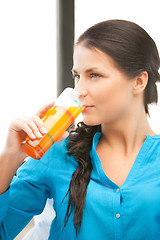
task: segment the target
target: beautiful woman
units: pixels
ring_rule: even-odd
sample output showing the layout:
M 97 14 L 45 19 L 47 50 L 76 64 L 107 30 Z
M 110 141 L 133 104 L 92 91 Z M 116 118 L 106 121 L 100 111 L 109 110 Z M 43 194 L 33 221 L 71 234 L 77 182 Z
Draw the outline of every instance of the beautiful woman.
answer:
M 158 71 L 160 63 L 158 51 L 153 39 L 148 35 L 146 31 L 136 24 L 128 21 L 118 20 L 109 20 L 94 25 L 80 36 L 74 48 L 72 73 L 75 80 L 75 88 L 81 93 L 81 100 L 85 108 L 83 114 L 83 122 L 79 123 L 76 129 L 72 130 L 68 136 L 63 135 L 63 140 L 54 144 L 40 160 L 30 159 L 22 165 L 25 155 L 21 148 L 21 142 L 27 134 L 32 138 L 41 138 L 45 127 L 40 117 L 51 105 L 47 107 L 31 118 L 27 117 L 15 120 L 11 123 L 5 148 L 0 157 L 0 220 L 1 224 L 0 231 L 0 239 L 6 240 L 13 239 L 28 223 L 34 215 L 41 213 L 45 205 L 47 198 L 53 198 L 56 215 L 51 226 L 49 240 L 64 240 L 98 240 L 121 240 L 152 240 L 159 239 L 160 234 L 160 137 L 151 128 L 147 119 L 149 112 L 149 104 L 157 103 L 157 89 L 156 82 L 160 80 Z

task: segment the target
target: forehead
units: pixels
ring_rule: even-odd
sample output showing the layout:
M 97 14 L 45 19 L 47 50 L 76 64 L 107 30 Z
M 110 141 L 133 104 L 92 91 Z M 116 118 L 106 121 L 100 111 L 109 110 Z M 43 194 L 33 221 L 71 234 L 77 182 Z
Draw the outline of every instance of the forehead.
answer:
M 102 51 L 97 48 L 93 47 L 86 47 L 84 44 L 80 43 L 76 45 L 74 49 L 73 58 L 73 59 L 78 60 L 80 60 L 82 56 L 83 59 L 84 57 L 91 58 L 89 57 L 93 58 L 96 57 L 98 59 L 104 57 L 106 54 L 102 52 Z
M 74 49 L 73 58 L 73 69 L 77 70 L 80 68 L 87 68 L 100 67 L 107 68 L 115 68 L 116 66 L 116 65 L 113 59 L 107 54 L 97 48 L 93 47 L 89 48 L 87 47 L 83 44 L 77 44 Z

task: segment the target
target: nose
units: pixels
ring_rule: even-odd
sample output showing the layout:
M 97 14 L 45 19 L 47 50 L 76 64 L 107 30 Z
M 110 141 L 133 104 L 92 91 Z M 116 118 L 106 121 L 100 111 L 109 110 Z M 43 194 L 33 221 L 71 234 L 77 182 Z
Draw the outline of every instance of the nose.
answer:
M 86 86 L 85 87 L 85 83 L 84 85 L 81 80 L 75 85 L 75 89 L 79 92 L 82 97 L 86 97 L 88 93 L 88 90 Z
M 82 97 L 86 97 L 88 93 L 88 91 L 86 90 L 80 90 L 82 91 L 78 91 Z

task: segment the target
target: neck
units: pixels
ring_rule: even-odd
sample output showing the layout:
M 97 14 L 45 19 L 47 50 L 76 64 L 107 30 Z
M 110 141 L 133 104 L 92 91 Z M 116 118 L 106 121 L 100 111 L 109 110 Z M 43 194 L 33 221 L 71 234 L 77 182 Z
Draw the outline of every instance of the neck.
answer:
M 110 123 L 102 124 L 102 136 L 100 142 L 106 143 L 108 147 L 109 147 L 113 150 L 126 157 L 128 156 L 137 150 L 144 142 L 146 138 L 145 135 L 150 135 L 152 136 L 157 134 L 155 133 L 154 133 L 149 125 L 144 109 L 140 109 L 140 111 L 135 111 L 134 114 L 129 114 L 125 117 L 124 118 L 114 122 Z

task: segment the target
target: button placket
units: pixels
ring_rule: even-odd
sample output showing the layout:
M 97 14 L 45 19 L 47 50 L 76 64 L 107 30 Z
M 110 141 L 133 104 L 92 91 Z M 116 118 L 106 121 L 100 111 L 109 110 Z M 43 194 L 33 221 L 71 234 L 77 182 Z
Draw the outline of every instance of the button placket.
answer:
M 119 187 L 117 190 L 116 188 L 113 194 L 113 206 L 114 222 L 114 226 L 115 236 L 115 240 L 122 240 L 122 225 L 121 210 L 121 201 L 120 203 L 121 197 L 121 193 Z
M 117 218 L 120 218 L 120 214 L 118 212 L 116 215 Z

